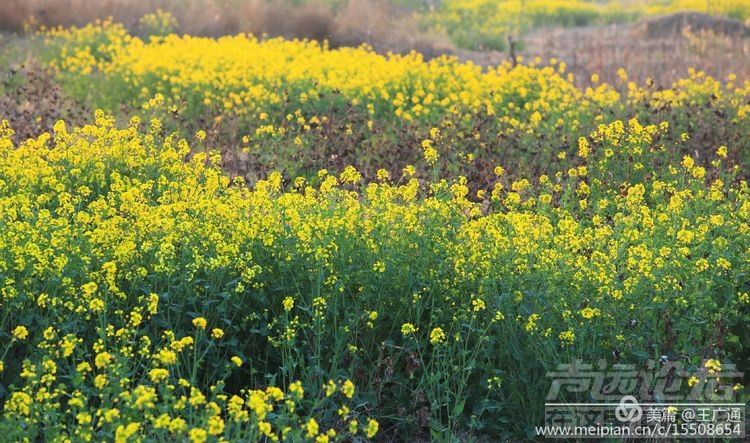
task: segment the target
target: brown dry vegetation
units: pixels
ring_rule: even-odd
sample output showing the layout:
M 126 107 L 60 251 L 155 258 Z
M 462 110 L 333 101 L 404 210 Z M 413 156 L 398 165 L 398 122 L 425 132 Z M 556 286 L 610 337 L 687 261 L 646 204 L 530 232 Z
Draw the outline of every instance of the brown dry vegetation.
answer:
M 750 29 L 740 22 L 694 13 L 687 14 L 681 13 L 652 19 L 629 25 L 613 25 L 563 29 L 537 29 L 523 37 L 524 50 L 520 52 L 526 62 L 540 56 L 544 64 L 554 57 L 566 64 L 567 72 L 574 73 L 576 85 L 583 87 L 589 86 L 591 74 L 598 74 L 601 81 L 624 87 L 617 74 L 618 69 L 625 68 L 631 81 L 644 85 L 648 79 L 652 79 L 656 87 L 668 87 L 674 82 L 685 77 L 689 68 L 694 68 L 718 79 L 725 80 L 728 74 L 735 74 L 739 81 L 750 80 Z M 483 65 L 496 64 L 509 58 L 509 54 L 496 52 L 480 53 L 462 52 L 461 57 Z
M 73 125 L 83 123 L 91 112 L 84 106 L 65 96 L 60 87 L 54 80 L 49 72 L 32 60 L 28 60 L 23 64 L 12 65 L 4 74 L 0 87 L 0 120 L 7 119 L 15 132 L 13 140 L 17 143 L 30 138 L 36 137 L 43 132 L 51 132 L 54 125 L 59 119 L 64 119 Z

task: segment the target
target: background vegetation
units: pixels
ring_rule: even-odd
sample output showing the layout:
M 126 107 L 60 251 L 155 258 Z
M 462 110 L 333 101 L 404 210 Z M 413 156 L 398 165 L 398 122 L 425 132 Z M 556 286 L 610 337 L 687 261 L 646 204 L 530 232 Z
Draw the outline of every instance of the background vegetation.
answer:
M 568 57 L 516 59 L 487 67 L 445 55 L 428 60 L 419 53 L 381 55 L 373 48 L 239 34 L 215 38 L 186 35 L 182 16 L 161 11 L 147 14 L 126 25 L 106 21 L 28 33 L 1 40 L 7 67 L 0 92 L 0 431 L 9 438 L 134 441 L 143 435 L 161 441 L 364 441 L 486 441 L 531 439 L 543 419 L 548 371 L 577 358 L 635 365 L 644 374 L 655 375 L 659 359 L 685 364 L 680 392 L 699 391 L 706 402 L 717 397 L 710 378 L 733 364 L 746 373 L 750 370 L 748 323 L 750 312 L 750 196 L 748 190 L 750 83 L 742 74 L 684 70 L 668 83 L 632 76 L 624 69 L 582 78 L 569 72 Z M 725 44 L 717 34 L 687 32 L 688 48 Z M 392 5 L 435 18 L 451 4 L 403 4 Z M 314 11 L 335 21 L 353 4 L 340 2 Z M 734 401 L 746 402 L 745 379 L 729 388 Z M 308 6 L 289 2 L 289 11 L 301 11 Z M 589 392 L 566 400 L 589 401 Z M 245 7 L 240 1 L 215 7 Z

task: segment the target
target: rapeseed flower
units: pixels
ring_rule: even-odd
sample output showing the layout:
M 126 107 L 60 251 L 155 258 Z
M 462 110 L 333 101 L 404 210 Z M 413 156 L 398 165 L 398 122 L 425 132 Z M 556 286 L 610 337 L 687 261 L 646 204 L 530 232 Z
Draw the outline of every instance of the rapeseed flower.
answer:
M 314 418 L 310 418 L 305 426 L 306 433 L 306 437 L 309 438 L 313 438 L 318 435 L 319 431 L 319 426 L 317 422 Z
M 347 398 L 351 399 L 352 398 L 354 394 L 355 388 L 354 384 L 349 380 L 345 380 L 342 384 L 341 387 L 341 391 L 343 395 Z
M 376 435 L 378 431 L 379 425 L 377 421 L 373 419 L 369 419 L 367 425 L 365 429 L 365 434 L 368 438 L 372 438 Z
M 417 330 L 411 323 L 404 323 L 401 328 L 401 331 L 404 336 L 411 335 L 409 334 L 414 334 Z
M 438 345 L 445 342 L 446 338 L 446 335 L 442 328 L 438 327 L 432 329 L 430 333 L 430 343 L 434 345 Z
M 21 325 L 19 325 L 13 330 L 12 334 L 13 338 L 17 339 L 18 340 L 25 340 L 28 336 L 29 335 L 28 330 L 25 326 Z

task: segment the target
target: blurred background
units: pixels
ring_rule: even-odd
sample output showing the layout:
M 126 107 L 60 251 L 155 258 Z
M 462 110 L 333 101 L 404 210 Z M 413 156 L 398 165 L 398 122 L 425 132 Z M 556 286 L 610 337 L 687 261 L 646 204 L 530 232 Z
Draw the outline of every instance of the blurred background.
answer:
M 566 64 L 579 86 L 584 86 L 595 72 L 602 81 L 615 81 L 617 68 L 626 67 L 632 80 L 643 82 L 650 78 L 657 84 L 667 85 L 683 76 L 688 67 L 698 67 L 710 75 L 723 78 L 731 72 L 744 79 L 750 71 L 750 1 L 741 0 L 68 0 L 6 0 L 6 6 L 0 9 L 0 30 L 6 34 L 31 32 L 40 28 L 82 26 L 95 20 L 111 17 L 137 35 L 176 33 L 206 36 L 217 36 L 245 32 L 260 36 L 324 40 L 332 47 L 368 45 L 380 53 L 407 53 L 415 49 L 429 59 L 446 54 L 483 65 L 494 65 L 510 58 L 521 61 L 558 59 Z

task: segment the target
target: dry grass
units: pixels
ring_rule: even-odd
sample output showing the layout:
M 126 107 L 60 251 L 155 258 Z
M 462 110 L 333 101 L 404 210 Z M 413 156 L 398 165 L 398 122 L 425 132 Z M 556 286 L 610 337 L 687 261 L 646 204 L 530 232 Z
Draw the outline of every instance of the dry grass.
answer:
M 716 78 L 724 79 L 732 72 L 741 80 L 750 79 L 750 39 L 739 33 L 726 34 L 719 28 L 704 26 L 695 32 L 688 26 L 677 28 L 672 33 L 658 32 L 641 24 L 630 26 L 612 26 L 562 30 L 550 30 L 540 31 L 526 39 L 527 47 L 525 54 L 528 58 L 538 56 L 545 60 L 556 57 L 567 64 L 568 71 L 574 73 L 579 85 L 587 85 L 591 74 L 598 73 L 602 81 L 614 84 L 618 83 L 617 70 L 622 67 L 626 69 L 630 79 L 642 84 L 651 78 L 657 87 L 662 86 L 666 87 L 685 76 L 689 67 L 699 69 Z
M 524 49 L 521 54 L 527 62 L 539 56 L 545 64 L 553 57 L 565 63 L 567 72 L 574 73 L 576 85 L 583 87 L 589 86 L 591 74 L 599 74 L 600 81 L 623 86 L 617 74 L 618 69 L 625 68 L 630 80 L 643 84 L 649 79 L 653 80 L 656 87 L 668 87 L 674 82 L 685 77 L 689 68 L 702 70 L 711 76 L 724 80 L 730 74 L 735 74 L 738 80 L 737 84 L 744 80 L 750 80 L 750 40 L 747 29 L 742 23 L 703 15 L 685 18 L 680 14 L 628 25 L 614 25 L 564 29 L 539 29 L 523 37 Z M 484 65 L 493 65 L 510 58 L 507 53 L 492 52 L 482 53 L 461 52 L 460 57 Z
M 649 39 L 663 39 L 681 35 L 688 29 L 694 32 L 711 32 L 719 35 L 733 37 L 750 37 L 750 29 L 740 21 L 712 16 L 705 14 L 693 12 L 682 12 L 653 18 L 641 21 L 633 27 L 633 33 Z
M 0 120 L 7 119 L 15 132 L 14 142 L 19 143 L 24 140 L 38 136 L 42 132 L 51 132 L 54 125 L 58 120 L 63 119 L 74 125 L 83 123 L 91 113 L 85 106 L 65 96 L 60 87 L 48 71 L 32 60 L 27 60 L 24 64 L 13 64 L 8 71 L 3 73 L 3 78 L 0 84 Z

